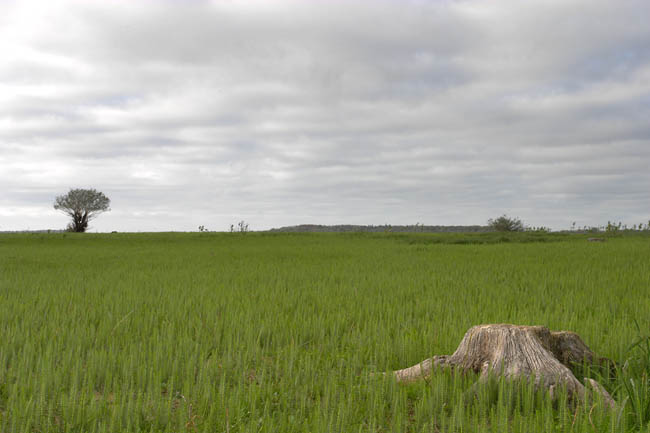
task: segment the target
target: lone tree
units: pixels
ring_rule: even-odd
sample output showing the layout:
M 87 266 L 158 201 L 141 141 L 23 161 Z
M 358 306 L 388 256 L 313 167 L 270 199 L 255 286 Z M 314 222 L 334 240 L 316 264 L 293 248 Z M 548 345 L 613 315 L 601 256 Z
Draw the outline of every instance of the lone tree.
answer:
M 54 209 L 59 210 L 71 217 L 72 221 L 68 224 L 67 229 L 73 232 L 85 232 L 88 226 L 89 221 L 93 219 L 99 214 L 105 211 L 109 211 L 110 199 L 101 192 L 94 189 L 71 189 L 67 194 L 56 197 L 54 204 Z
M 524 225 L 522 221 L 518 218 L 514 217 L 509 217 L 505 214 L 495 219 L 488 219 L 488 226 L 492 229 L 496 231 L 524 231 Z

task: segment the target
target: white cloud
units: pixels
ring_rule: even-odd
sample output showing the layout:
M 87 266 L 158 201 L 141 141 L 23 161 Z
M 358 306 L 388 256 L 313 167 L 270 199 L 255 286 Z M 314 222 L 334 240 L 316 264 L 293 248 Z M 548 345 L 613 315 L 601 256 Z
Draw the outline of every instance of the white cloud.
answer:
M 23 229 L 27 212 L 31 228 L 62 226 L 66 220 L 52 217 L 51 201 L 70 187 L 95 187 L 109 194 L 114 210 L 93 222 L 97 230 L 189 230 L 201 224 L 219 230 L 244 217 L 254 229 L 297 223 L 380 223 L 479 224 L 503 212 L 515 213 L 533 225 L 600 224 L 609 219 L 632 221 L 650 214 L 650 126 L 650 28 L 645 23 L 650 4 L 640 0 L 618 2 L 577 0 L 525 2 L 468 0 L 419 2 L 380 1 L 328 2 L 171 2 L 4 2 L 0 7 L 0 184 L 0 229 Z

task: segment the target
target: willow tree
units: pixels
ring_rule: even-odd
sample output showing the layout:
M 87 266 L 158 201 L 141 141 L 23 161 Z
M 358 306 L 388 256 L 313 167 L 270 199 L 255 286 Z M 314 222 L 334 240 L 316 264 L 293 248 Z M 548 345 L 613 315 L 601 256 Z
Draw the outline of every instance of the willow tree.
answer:
M 72 221 L 68 224 L 67 229 L 74 232 L 85 232 L 88 227 L 88 223 L 98 215 L 103 212 L 110 210 L 110 199 L 101 192 L 94 189 L 71 189 L 67 194 L 56 197 L 54 204 L 54 209 L 58 210 L 71 217 Z

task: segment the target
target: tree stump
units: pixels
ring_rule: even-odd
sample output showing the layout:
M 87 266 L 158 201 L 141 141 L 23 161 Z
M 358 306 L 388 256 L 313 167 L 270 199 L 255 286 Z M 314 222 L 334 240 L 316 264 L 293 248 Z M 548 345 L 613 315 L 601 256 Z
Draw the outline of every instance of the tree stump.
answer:
M 573 364 L 584 364 L 611 366 L 613 363 L 607 359 L 596 356 L 576 333 L 567 331 L 551 332 L 548 328 L 541 326 L 521 326 L 506 324 L 488 324 L 475 326 L 469 329 L 453 354 L 434 356 L 411 367 L 393 372 L 398 381 L 408 382 L 428 377 L 437 368 L 447 367 L 465 372 L 472 371 L 480 374 L 480 382 L 487 380 L 489 373 L 509 379 L 533 379 L 535 386 L 546 387 L 553 398 L 554 390 L 565 387 L 570 398 L 585 402 L 589 397 L 590 392 L 600 395 L 605 405 L 614 407 L 615 402 L 603 387 L 592 379 L 585 378 L 585 384 L 581 383 L 569 368 Z

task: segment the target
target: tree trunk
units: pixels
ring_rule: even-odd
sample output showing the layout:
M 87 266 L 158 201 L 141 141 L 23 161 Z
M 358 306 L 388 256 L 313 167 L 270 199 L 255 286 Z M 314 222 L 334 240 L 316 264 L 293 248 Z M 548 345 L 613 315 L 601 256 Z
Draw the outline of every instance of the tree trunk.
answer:
M 590 350 L 577 334 L 567 331 L 551 332 L 548 328 L 540 326 L 521 326 L 505 324 L 478 325 L 469 329 L 454 353 L 449 356 L 435 356 L 411 367 L 393 372 L 398 381 L 408 382 L 428 377 L 436 367 L 448 367 L 462 371 L 472 371 L 480 374 L 480 381 L 485 381 L 490 373 L 510 379 L 533 378 L 536 386 L 545 386 L 553 397 L 555 388 L 565 387 L 570 398 L 585 401 L 589 398 L 590 391 L 574 375 L 569 367 L 574 364 L 612 365 L 611 361 L 597 356 Z M 600 394 L 604 403 L 609 407 L 614 407 L 614 401 L 604 388 L 594 380 L 585 378 L 585 382 L 593 393 Z
M 72 219 L 72 223 L 71 227 L 72 231 L 77 232 L 85 232 L 87 228 L 89 219 L 88 218 L 88 212 L 74 211 L 71 215 Z

